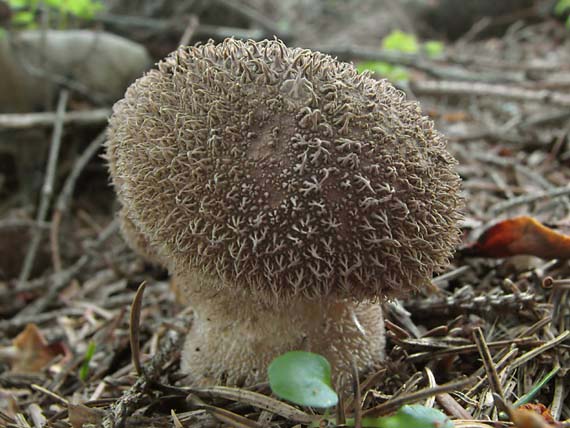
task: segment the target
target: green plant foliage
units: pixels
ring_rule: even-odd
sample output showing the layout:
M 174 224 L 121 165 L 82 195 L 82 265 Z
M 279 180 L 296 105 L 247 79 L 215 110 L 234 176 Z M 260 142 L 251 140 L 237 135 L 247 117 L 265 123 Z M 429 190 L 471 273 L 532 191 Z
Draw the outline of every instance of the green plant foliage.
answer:
M 570 0 L 558 0 L 555 6 L 554 12 L 558 15 L 562 15 L 568 11 L 570 10 Z
M 368 70 L 379 75 L 386 77 L 388 80 L 398 82 L 405 81 L 409 81 L 409 72 L 405 67 L 397 66 L 385 62 L 379 61 L 368 61 L 357 64 L 357 70 L 362 73 L 364 70 Z
M 529 392 L 520 397 L 514 404 L 513 402 L 513 407 L 518 407 L 531 402 L 541 389 L 560 371 L 561 367 L 557 365 L 548 373 L 535 385 L 531 388 Z
M 561 367 L 557 365 L 548 373 L 525 394 L 522 396 L 512 404 L 512 408 L 517 408 L 526 404 L 530 403 L 542 388 L 560 371 Z M 509 420 L 509 415 L 504 411 L 500 411 L 498 417 L 499 415 L 499 420 L 505 421 Z
M 406 33 L 399 30 L 393 31 L 383 39 L 381 45 L 382 49 L 410 54 L 416 54 L 423 52 L 430 57 L 436 57 L 442 54 L 445 47 L 442 42 L 433 40 L 423 43 L 419 43 L 416 37 L 412 34 Z M 410 78 L 409 70 L 405 67 L 381 61 L 366 61 L 357 64 L 357 68 L 360 72 L 367 70 L 384 77 L 393 82 L 406 83 Z
M 19 26 L 24 26 L 27 28 L 34 24 L 35 20 L 35 14 L 29 11 L 21 11 L 14 14 L 14 15 L 11 20 L 12 22 L 13 23 Z
M 85 19 L 92 19 L 98 11 L 100 11 L 103 7 L 102 3 L 97 0 L 46 0 L 46 4 L 54 9 L 64 13 L 70 14 Z
M 299 405 L 320 408 L 326 408 L 334 406 L 338 403 L 338 396 L 331 386 L 331 368 L 329 362 L 322 356 L 314 353 L 299 351 L 290 351 L 273 360 L 268 369 L 269 383 L 272 391 L 278 396 Z M 404 405 L 393 416 L 383 417 L 366 417 L 362 419 L 362 428 L 454 428 L 453 424 L 447 416 L 438 410 L 420 405 Z M 328 418 L 323 419 L 315 422 L 311 427 L 320 427 Z M 354 426 L 355 422 L 353 418 L 347 418 L 346 426 Z
M 96 13 L 103 9 L 103 3 L 99 0 L 44 0 L 43 4 L 56 13 L 64 19 L 68 16 L 74 16 L 86 20 L 93 19 Z M 40 0 L 8 0 L 8 4 L 13 11 L 12 23 L 20 28 L 31 29 L 36 27 L 36 14 L 41 3 Z
M 394 30 L 382 40 L 382 47 L 387 50 L 391 50 L 400 52 L 413 54 L 419 52 L 419 45 L 416 37 L 412 34 L 406 33 L 400 30 Z
M 555 6 L 554 11 L 558 16 L 562 16 L 570 12 L 570 0 L 558 0 Z M 566 20 L 566 25 L 569 29 L 570 27 L 570 15 L 569 15 Z
M 432 58 L 436 57 L 442 54 L 444 50 L 444 45 L 441 41 L 432 40 L 425 42 L 423 45 L 423 49 L 427 55 Z
M 436 409 L 425 407 L 421 405 L 406 405 L 401 407 L 395 415 L 381 419 L 381 424 L 375 426 L 382 428 L 452 428 L 455 426 L 448 417 L 440 411 Z
M 16 26 L 20 28 L 32 29 L 36 27 L 35 20 L 35 12 L 27 8 L 31 0 L 9 0 L 8 4 L 11 9 L 13 13 L 11 19 L 11 23 Z
M 370 417 L 364 417 L 361 424 L 363 428 L 454 428 L 453 424 L 445 414 L 436 409 L 425 407 L 421 405 L 405 405 L 400 408 L 397 413 L 392 416 L 372 418 Z M 346 422 L 347 426 L 354 426 L 354 418 L 347 418 Z
M 37 3 L 37 1 L 27 0 L 9 0 L 8 3 L 12 8 L 23 8 L 29 6 L 33 3 Z
M 80 368 L 79 375 L 80 380 L 84 382 L 87 380 L 89 372 L 89 364 L 94 355 L 96 348 L 96 346 L 94 342 L 89 342 L 89 344 L 85 354 L 83 362 Z
M 334 407 L 338 402 L 338 396 L 332 387 L 331 374 L 331 367 L 328 361 L 320 355 L 302 351 L 290 351 L 273 360 L 268 369 L 269 383 L 272 391 L 278 396 L 299 405 L 320 408 Z

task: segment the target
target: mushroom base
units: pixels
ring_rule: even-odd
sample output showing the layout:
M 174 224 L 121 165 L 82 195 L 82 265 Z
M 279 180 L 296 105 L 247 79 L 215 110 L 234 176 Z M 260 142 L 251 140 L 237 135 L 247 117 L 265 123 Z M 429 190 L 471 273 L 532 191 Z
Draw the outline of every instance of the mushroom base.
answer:
M 385 332 L 381 304 L 365 302 L 359 303 L 342 300 L 295 301 L 281 307 L 264 307 L 226 291 L 204 292 L 213 289 L 202 282 L 202 291 L 197 290 L 195 280 L 182 283 L 188 287 L 185 291 L 194 310 L 194 322 L 187 336 L 182 355 L 181 371 L 189 374 L 192 384 L 211 385 L 215 384 L 245 386 L 266 381 L 268 364 L 276 357 L 290 350 L 305 350 L 318 353 L 326 357 L 332 366 L 333 380 L 342 390 L 350 385 L 352 359 L 360 373 L 370 370 L 383 360 L 385 355 Z

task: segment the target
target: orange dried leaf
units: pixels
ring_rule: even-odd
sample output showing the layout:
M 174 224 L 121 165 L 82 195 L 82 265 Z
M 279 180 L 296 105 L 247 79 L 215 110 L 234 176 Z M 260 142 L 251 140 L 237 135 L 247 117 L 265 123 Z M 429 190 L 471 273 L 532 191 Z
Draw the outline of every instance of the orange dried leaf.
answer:
M 513 423 L 515 428 L 547 428 L 560 427 L 561 425 L 555 422 L 551 424 L 546 421 L 540 414 L 534 411 L 518 408 L 520 409 L 514 409 L 511 416 L 511 420 Z
M 14 355 L 11 364 L 11 370 L 14 372 L 22 372 L 27 373 L 40 371 L 57 356 L 65 353 L 61 346 L 48 345 L 43 335 L 35 324 L 28 324 L 24 330 L 13 340 Z
M 474 244 L 462 250 L 463 254 L 467 256 L 500 258 L 518 255 L 531 255 L 546 259 L 563 259 L 570 258 L 570 237 L 545 226 L 532 217 L 522 216 L 499 222 L 485 231 Z
M 544 418 L 546 422 L 552 424 L 556 423 L 550 411 L 544 404 L 540 403 L 530 403 L 519 406 L 519 409 L 522 409 L 535 412 L 535 413 L 540 414 Z

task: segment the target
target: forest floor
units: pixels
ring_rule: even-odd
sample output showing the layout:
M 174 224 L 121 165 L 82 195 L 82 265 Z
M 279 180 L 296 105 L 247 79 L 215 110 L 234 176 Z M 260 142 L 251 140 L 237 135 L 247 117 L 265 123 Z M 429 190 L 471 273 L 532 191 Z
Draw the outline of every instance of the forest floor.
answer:
M 449 141 L 448 147 L 458 161 L 466 207 L 462 224 L 463 242 L 448 270 L 433 279 L 434 288 L 408 299 L 385 302 L 388 341 L 386 365 L 358 380 L 355 394 L 344 397 L 336 417 L 387 415 L 406 403 L 419 403 L 443 410 L 459 428 L 512 426 L 501 410 L 514 410 L 520 428 L 532 427 L 519 411 L 520 400 L 536 389 L 528 407 L 544 417 L 537 426 L 562 426 L 570 417 L 570 266 L 568 262 L 570 225 L 570 33 L 560 21 L 546 20 L 529 24 L 516 21 L 502 34 L 479 40 L 477 26 L 434 57 L 386 51 L 349 43 L 318 46 L 324 51 L 347 61 L 387 62 L 404 68 L 408 78 L 399 85 L 412 98 L 417 99 Z M 63 127 L 64 148 L 54 177 L 56 194 L 49 196 L 53 208 L 39 224 L 29 210 L 30 202 L 9 190 L 9 186 L 0 186 L 3 202 L 0 223 L 0 258 L 4 276 L 0 278 L 0 426 L 16 427 L 67 426 L 163 426 L 211 427 L 221 422 L 238 427 L 293 426 L 318 413 L 306 407 L 291 415 L 285 404 L 272 398 L 267 383 L 246 389 L 264 396 L 243 394 L 234 400 L 216 389 L 205 391 L 187 389 L 179 372 L 180 344 L 192 321 L 192 311 L 178 302 L 166 272 L 142 262 L 120 238 L 104 161 L 95 156 L 101 153 L 104 123 Z M 128 313 L 142 282 L 147 288 L 133 306 L 141 321 L 133 325 Z M 47 141 L 55 141 L 60 116 L 55 115 L 55 126 L 40 130 Z M 533 243 L 522 248 L 512 245 L 513 234 Z M 20 282 L 25 257 L 32 257 L 31 269 Z M 508 249 L 499 254 L 488 240 L 500 240 Z M 9 127 L 14 115 L 0 115 L 0 127 Z M 4 183 L 15 183 L 14 171 L 3 174 Z M 140 350 L 131 350 L 131 334 L 140 345 Z M 49 177 L 46 173 L 41 180 L 44 190 Z M 482 236 L 493 224 L 501 225 Z M 71 103 L 69 109 L 86 107 Z M 267 403 L 277 407 L 269 413 Z M 36 252 L 29 249 L 36 240 Z

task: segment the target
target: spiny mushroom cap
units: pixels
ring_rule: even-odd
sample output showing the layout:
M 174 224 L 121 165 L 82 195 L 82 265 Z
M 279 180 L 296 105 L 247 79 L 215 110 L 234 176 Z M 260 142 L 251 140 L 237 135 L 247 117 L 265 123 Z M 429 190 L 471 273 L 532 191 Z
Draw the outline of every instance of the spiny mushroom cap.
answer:
M 298 296 L 365 299 L 398 294 L 424 285 L 435 271 L 446 265 L 458 238 L 459 180 L 442 138 L 415 102 L 406 101 L 403 93 L 385 81 L 378 81 L 323 53 L 285 46 L 281 41 L 245 42 L 229 39 L 222 43 L 180 48 L 128 89 L 125 98 L 115 105 L 107 145 L 110 167 L 117 192 L 129 219 L 174 272 L 198 271 L 202 274 L 220 276 L 220 288 L 233 287 L 267 303 Z
M 124 207 L 119 211 L 118 216 L 120 223 L 120 228 L 123 238 L 138 255 L 148 263 L 159 265 L 164 265 L 154 248 L 149 244 L 145 236 L 137 230 L 135 226 L 130 219 Z

